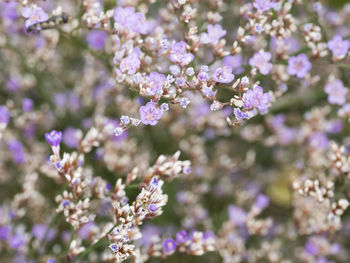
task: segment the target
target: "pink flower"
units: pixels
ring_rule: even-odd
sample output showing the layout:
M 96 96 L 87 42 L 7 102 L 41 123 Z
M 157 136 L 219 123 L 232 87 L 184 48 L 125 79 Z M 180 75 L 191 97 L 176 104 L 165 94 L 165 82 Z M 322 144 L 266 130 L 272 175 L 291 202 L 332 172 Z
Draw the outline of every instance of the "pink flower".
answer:
M 49 17 L 48 14 L 43 11 L 42 8 L 35 6 L 37 5 L 33 5 L 30 7 L 25 7 L 22 11 L 22 16 L 28 19 L 26 20 L 25 24 L 26 28 L 28 28 L 33 25 L 37 23 L 42 22 L 48 20 Z

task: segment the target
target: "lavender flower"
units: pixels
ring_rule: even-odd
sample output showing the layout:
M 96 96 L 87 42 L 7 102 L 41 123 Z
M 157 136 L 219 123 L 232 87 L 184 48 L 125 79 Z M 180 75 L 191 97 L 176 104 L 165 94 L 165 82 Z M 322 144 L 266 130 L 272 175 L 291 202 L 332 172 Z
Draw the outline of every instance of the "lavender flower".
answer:
M 104 49 L 106 40 L 108 36 L 106 32 L 99 30 L 92 30 L 94 31 L 90 31 L 87 36 L 87 42 L 90 48 L 94 50 L 102 50 Z
M 263 114 L 267 112 L 269 105 L 270 99 L 270 95 L 267 93 L 263 93 L 263 89 L 259 86 L 254 86 L 253 90 L 249 90 L 243 95 L 244 107 L 246 109 L 252 109 L 256 108 Z
M 25 156 L 23 146 L 21 142 L 17 140 L 10 140 L 12 141 L 8 142 L 8 147 L 12 154 L 13 159 L 15 163 L 20 164 L 24 163 L 25 161 Z
M 33 102 L 32 100 L 28 98 L 24 98 L 22 101 L 22 108 L 24 112 L 30 112 L 33 108 Z
M 341 36 L 340 35 L 336 35 L 332 38 L 334 39 L 329 40 L 327 44 L 329 49 L 332 51 L 333 55 L 336 59 L 340 59 L 344 58 L 347 54 L 350 47 L 350 41 L 348 40 L 343 40 Z
M 27 18 L 25 25 L 27 28 L 37 23 L 42 22 L 48 20 L 49 17 L 48 14 L 43 11 L 42 8 L 35 6 L 37 5 L 32 5 L 31 7 L 27 7 L 23 8 L 22 12 L 22 16 L 26 18 Z
M 117 29 L 127 29 L 131 31 L 133 33 L 137 33 L 146 34 L 147 32 L 147 24 L 145 20 L 145 16 L 141 13 L 139 12 L 135 12 L 135 9 L 132 7 L 117 7 L 114 11 L 114 20 L 117 26 Z
M 163 248 L 163 252 L 168 255 L 169 255 L 175 252 L 175 251 L 177 247 L 176 243 L 172 238 L 168 238 L 164 240 L 162 244 Z
M 223 37 L 225 36 L 227 31 L 222 29 L 221 25 L 219 24 L 211 25 L 210 23 L 207 28 L 208 33 L 202 33 L 201 36 L 201 42 L 205 44 L 207 44 L 209 43 L 214 45 L 215 44 Z
M 166 79 L 164 75 L 156 72 L 151 72 L 147 78 L 146 79 L 147 84 L 150 90 L 149 89 L 148 95 L 151 96 L 157 96 L 161 95 L 163 91 L 163 87 L 165 83 Z
M 268 62 L 271 60 L 271 53 L 269 52 L 261 51 L 256 53 L 255 53 L 253 57 L 249 60 L 249 64 L 253 67 L 254 67 L 258 68 L 261 74 L 266 75 L 270 72 L 272 68 L 272 64 Z
M 327 83 L 324 89 L 324 90 L 328 95 L 328 102 L 332 104 L 336 104 L 341 105 L 345 104 L 346 100 L 346 96 L 348 91 L 344 86 L 342 81 L 338 79 L 336 79 L 332 81 Z
M 235 118 L 240 121 L 243 120 L 247 119 L 249 118 L 248 114 L 242 111 L 238 108 L 234 108 L 233 113 L 234 111 Z
M 149 102 L 145 105 L 141 107 L 140 107 L 139 111 L 141 122 L 146 125 L 151 125 L 153 126 L 157 124 L 159 119 L 162 117 L 162 110 L 158 108 L 154 102 L 152 101 L 150 102 Z
M 233 81 L 234 80 L 234 76 L 232 73 L 232 68 L 228 67 L 225 67 L 221 68 L 217 68 L 214 73 L 213 76 L 213 77 L 216 82 L 223 83 L 229 83 Z
M 194 58 L 194 55 L 191 53 L 187 53 L 186 48 L 186 43 L 183 41 L 179 42 L 177 42 L 173 44 L 171 49 L 170 60 L 173 62 L 178 64 L 182 66 L 185 66 L 192 62 Z
M 274 3 L 270 0 L 255 0 L 253 4 L 253 5 L 257 10 L 262 11 L 266 11 L 274 7 Z
M 120 64 L 120 68 L 121 72 L 129 74 L 135 74 L 137 70 L 138 70 L 141 64 L 141 63 L 138 56 L 138 52 L 135 48 L 131 54 L 130 54 L 125 58 L 121 60 Z
M 308 57 L 304 54 L 299 54 L 298 56 L 294 56 L 289 58 L 288 60 L 288 64 L 287 71 L 290 75 L 295 75 L 299 78 L 304 78 L 306 75 L 310 70 L 312 66 L 308 59 Z
M 179 245 L 186 243 L 187 240 L 188 242 L 189 238 L 189 237 L 186 231 L 184 230 L 182 230 L 176 233 L 176 244 Z
M 0 106 L 0 125 L 1 123 L 7 125 L 9 123 L 10 115 L 6 107 L 4 106 Z
M 62 139 L 62 132 L 60 131 L 53 130 L 50 132 L 45 134 L 45 137 L 47 141 L 51 146 L 55 147 L 59 146 Z

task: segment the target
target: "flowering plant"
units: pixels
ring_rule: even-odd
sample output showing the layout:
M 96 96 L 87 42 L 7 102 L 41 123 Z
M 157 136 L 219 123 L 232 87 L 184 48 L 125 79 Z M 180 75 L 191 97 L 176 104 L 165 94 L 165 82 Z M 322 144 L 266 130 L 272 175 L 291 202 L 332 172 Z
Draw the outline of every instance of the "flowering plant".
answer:
M 350 118 L 349 78 L 350 60 L 350 3 L 335 7 L 331 1 L 277 0 L 67 0 L 58 1 L 3 0 L 0 4 L 0 62 L 2 66 L 0 100 L 0 261 L 7 262 L 220 262 L 229 263 L 282 262 L 325 263 L 350 261 L 348 236 L 350 229 L 349 204 L 350 156 L 349 124 Z

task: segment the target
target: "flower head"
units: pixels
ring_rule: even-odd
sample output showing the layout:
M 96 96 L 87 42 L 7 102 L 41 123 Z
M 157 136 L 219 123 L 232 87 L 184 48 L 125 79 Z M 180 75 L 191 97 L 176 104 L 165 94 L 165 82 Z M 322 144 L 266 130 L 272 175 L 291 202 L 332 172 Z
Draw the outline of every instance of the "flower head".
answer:
M 117 28 L 126 29 L 134 33 L 138 33 L 145 34 L 147 33 L 147 25 L 144 14 L 143 14 L 139 12 L 135 12 L 135 9 L 132 7 L 117 7 L 114 11 L 114 20 L 117 26 Z
M 214 25 L 210 24 L 209 24 L 207 28 L 208 33 L 202 33 L 201 36 L 201 42 L 205 44 L 209 44 L 208 43 L 212 44 L 216 44 L 221 38 L 225 36 L 227 31 L 222 29 L 221 25 L 219 24 Z
M 47 141 L 50 145 L 55 147 L 59 146 L 60 143 L 62 139 L 62 132 L 60 131 L 53 130 L 50 132 L 45 134 L 45 137 Z
M 148 95 L 151 96 L 158 96 L 162 94 L 164 84 L 165 84 L 166 79 L 164 75 L 156 72 L 152 72 L 148 75 L 146 79 L 149 90 Z
M 223 83 L 229 83 L 233 81 L 234 79 L 234 74 L 232 74 L 232 68 L 228 67 L 220 67 L 219 69 L 218 67 L 213 75 L 213 77 L 216 82 Z
M 173 44 L 171 50 L 170 59 L 172 62 L 180 64 L 181 66 L 185 66 L 192 62 L 193 58 L 194 60 L 194 55 L 191 53 L 187 53 L 186 47 L 186 43 L 183 41 L 179 42 L 177 42 Z
M 163 252 L 168 255 L 172 254 L 176 249 L 177 246 L 175 241 L 171 238 L 168 238 L 164 240 L 162 244 L 163 248 Z
M 151 101 L 152 102 L 149 102 L 145 105 L 141 107 L 140 107 L 139 111 L 141 122 L 146 125 L 151 125 L 153 126 L 157 124 L 159 119 L 162 117 L 162 111 L 161 109 L 157 107 L 155 103 Z
M 0 123 L 7 124 L 8 124 L 10 117 L 10 115 L 6 107 L 4 106 L 0 106 Z
M 329 40 L 327 44 L 328 48 L 332 51 L 334 57 L 338 59 L 344 58 L 348 52 L 350 45 L 350 41 L 348 40 L 343 40 L 341 36 L 340 35 L 336 35 L 332 38 L 334 39 Z
M 87 36 L 87 42 L 90 48 L 94 50 L 100 50 L 104 49 L 106 40 L 108 35 L 107 34 L 105 31 L 95 30 L 91 31 L 90 31 Z
M 326 84 L 324 90 L 328 95 L 328 102 L 331 104 L 336 104 L 341 105 L 345 104 L 346 100 L 346 95 L 348 91 L 344 86 L 342 81 L 338 79 L 336 79 Z
M 262 114 L 266 113 L 269 106 L 270 99 L 270 95 L 267 93 L 263 93 L 263 89 L 259 86 L 254 86 L 253 90 L 249 90 L 243 95 L 244 107 L 244 108 L 249 109 L 257 108 Z
M 266 75 L 270 72 L 272 68 L 272 64 L 268 62 L 271 60 L 271 53 L 269 52 L 260 51 L 260 52 L 255 53 L 253 57 L 249 60 L 249 64 L 253 67 L 254 67 L 258 68 L 261 74 Z
M 310 62 L 305 54 L 299 54 L 298 56 L 294 56 L 289 58 L 288 60 L 288 64 L 287 71 L 290 75 L 295 75 L 299 78 L 304 78 L 312 66 Z
M 43 11 L 42 8 L 39 7 L 35 5 L 30 6 L 32 7 L 27 7 L 23 8 L 22 12 L 22 16 L 28 19 L 26 20 L 25 24 L 26 28 L 27 28 L 37 23 L 42 22 L 48 20 L 49 17 L 48 14 Z
M 274 3 L 270 0 L 255 0 L 253 4 L 253 5 L 257 10 L 262 11 L 266 11 L 274 7 Z

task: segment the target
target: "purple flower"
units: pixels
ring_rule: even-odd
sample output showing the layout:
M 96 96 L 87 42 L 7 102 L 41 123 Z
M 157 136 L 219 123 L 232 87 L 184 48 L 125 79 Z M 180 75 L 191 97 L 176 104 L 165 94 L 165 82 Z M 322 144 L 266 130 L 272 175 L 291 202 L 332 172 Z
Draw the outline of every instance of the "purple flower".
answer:
M 260 112 L 262 114 L 266 113 L 269 106 L 270 96 L 268 93 L 263 93 L 263 89 L 259 86 L 254 86 L 253 90 L 249 90 L 243 95 L 244 107 L 245 109 L 249 109 L 258 108 Z
M 49 258 L 47 262 L 48 263 L 55 263 L 55 260 L 51 258 Z
M 168 255 L 172 254 L 176 249 L 177 247 L 176 243 L 172 238 L 168 238 L 164 240 L 162 244 L 163 248 L 163 252 Z
M 14 162 L 18 164 L 21 164 L 25 162 L 25 156 L 23 146 L 21 142 L 16 140 L 13 140 L 8 142 L 8 147 L 11 152 Z
M 11 228 L 7 225 L 4 225 L 0 226 L 0 240 L 7 241 L 10 236 L 11 232 Z
M 140 62 L 138 55 L 138 51 L 135 49 L 133 49 L 133 52 L 132 52 L 126 57 L 121 60 L 120 65 L 120 69 L 123 73 L 126 72 L 128 73 L 126 74 L 135 74 L 138 69 L 139 69 L 141 63 Z
M 32 232 L 34 237 L 39 241 L 43 241 L 45 237 L 47 241 L 49 241 L 53 239 L 56 233 L 54 229 L 49 228 L 46 224 L 35 224 L 33 227 Z
M 233 81 L 234 80 L 234 76 L 232 73 L 232 68 L 228 67 L 220 67 L 219 69 L 218 67 L 213 75 L 213 77 L 216 82 L 223 83 L 229 83 Z
M 149 89 L 148 95 L 151 96 L 157 96 L 161 95 L 163 91 L 163 87 L 165 83 L 166 77 L 162 74 L 160 74 L 156 72 L 151 72 L 147 78 L 146 77 L 147 84 L 150 90 Z
M 32 100 L 28 98 L 24 98 L 22 101 L 22 108 L 24 112 L 30 112 L 33 108 L 33 102 Z
M 192 62 L 194 58 L 194 55 L 191 53 L 187 53 L 186 47 L 186 43 L 183 41 L 179 42 L 177 42 L 172 45 L 170 56 L 170 60 L 175 63 L 182 65 L 180 66 L 185 66 Z
M 344 86 L 342 81 L 338 79 L 336 79 L 332 81 L 327 83 L 324 89 L 324 90 L 328 95 L 328 102 L 331 104 L 336 104 L 341 105 L 345 104 L 346 100 L 346 95 L 348 91 Z
M 104 49 L 106 40 L 108 35 L 107 34 L 105 31 L 95 30 L 91 31 L 90 31 L 87 36 L 87 41 L 90 48 L 94 50 L 102 50 Z
M 68 127 L 64 130 L 63 135 L 63 143 L 67 146 L 71 148 L 76 148 L 78 145 L 78 137 L 77 137 L 79 130 L 71 127 Z
M 0 106 L 0 124 L 2 123 L 7 125 L 9 123 L 10 115 L 6 107 L 4 106 Z
M 148 25 L 147 25 L 144 14 L 143 14 L 139 12 L 135 12 L 135 9 L 132 7 L 117 7 L 114 12 L 114 19 L 117 24 L 117 30 L 119 26 L 122 29 L 127 29 L 134 33 L 137 33 L 146 34 Z
M 225 56 L 222 61 L 222 62 L 224 66 L 232 68 L 234 70 L 235 70 L 239 69 L 242 65 L 242 55 L 238 54 L 239 55 L 231 56 Z
M 254 67 L 258 68 L 261 74 L 266 75 L 270 72 L 272 68 L 272 64 L 268 62 L 271 60 L 271 53 L 269 52 L 260 51 L 256 53 L 255 53 L 253 57 L 249 60 L 249 64 L 253 67 Z
M 25 238 L 23 234 L 17 234 L 13 236 L 10 241 L 10 246 L 12 249 L 16 249 L 17 250 L 24 246 L 25 242 L 26 242 Z
M 239 226 L 240 226 L 244 225 L 247 218 L 247 214 L 242 208 L 232 205 L 231 204 L 228 208 L 228 210 L 229 220 Z
M 225 36 L 227 31 L 222 29 L 221 25 L 219 24 L 213 25 L 209 24 L 207 28 L 208 33 L 202 33 L 201 36 L 201 42 L 205 44 L 209 44 L 208 43 L 212 44 L 216 44 L 220 39 L 221 38 Z
M 262 210 L 266 208 L 269 204 L 270 201 L 268 197 L 262 194 L 259 194 L 256 199 L 254 205 L 254 206 L 260 210 Z
M 332 40 L 329 40 L 327 44 L 329 49 L 332 51 L 334 57 L 338 59 L 345 57 L 348 52 L 348 50 L 350 46 L 350 41 L 348 40 L 343 40 L 341 36 L 339 35 L 335 35 Z
M 26 20 L 25 24 L 26 28 L 27 28 L 37 23 L 42 22 L 48 20 L 49 17 L 48 14 L 43 11 L 42 8 L 35 6 L 37 5 L 32 5 L 31 7 L 27 7 L 23 8 L 22 12 L 22 16 L 28 19 Z
M 255 0 L 253 4 L 254 7 L 258 10 L 262 11 L 266 11 L 272 8 L 273 8 L 274 4 L 274 3 L 270 1 L 272 0 Z
M 60 143 L 62 139 L 62 132 L 60 131 L 53 130 L 49 133 L 47 133 L 46 132 L 45 137 L 47 141 L 50 145 L 55 147 L 59 146 Z
M 159 119 L 162 117 L 162 110 L 157 107 L 155 103 L 151 101 L 152 102 L 149 102 L 145 105 L 141 107 L 140 107 L 139 111 L 141 122 L 146 125 L 151 125 L 153 126 L 157 124 Z
M 8 2 L 8 3 L 3 1 L 1 4 L 0 12 L 2 17 L 11 21 L 13 21 L 17 20 L 18 16 L 18 14 L 16 8 L 18 4 L 19 3 L 13 2 Z
M 238 108 L 234 108 L 233 113 L 234 111 L 235 118 L 238 120 L 244 120 L 249 118 L 248 114 L 242 111 Z
M 149 211 L 151 211 L 153 213 L 157 211 L 157 205 L 153 204 L 150 204 L 149 207 Z
M 299 54 L 298 56 L 294 56 L 289 58 L 288 60 L 288 64 L 287 71 L 290 75 L 295 75 L 299 78 L 304 78 L 310 69 L 311 69 L 312 65 L 309 61 L 307 56 L 304 54 Z
M 326 134 L 322 132 L 314 132 L 309 138 L 309 142 L 310 146 L 317 149 L 321 149 L 324 150 L 328 148 L 329 142 L 328 138 Z
M 184 230 L 182 230 L 176 233 L 176 244 L 179 245 L 184 244 L 187 240 L 188 242 L 189 238 L 187 232 Z

